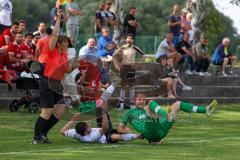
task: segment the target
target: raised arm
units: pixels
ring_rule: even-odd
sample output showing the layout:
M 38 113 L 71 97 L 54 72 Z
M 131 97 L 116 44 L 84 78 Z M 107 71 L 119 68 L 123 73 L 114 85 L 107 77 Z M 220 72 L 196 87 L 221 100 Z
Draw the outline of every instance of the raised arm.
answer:
M 59 9 L 57 12 L 56 20 L 55 25 L 54 27 L 52 36 L 50 40 L 49 47 L 50 51 L 54 51 L 53 50 L 56 46 L 56 45 L 58 38 L 59 34 L 60 22 L 61 16 L 65 15 L 64 14 L 63 11 Z

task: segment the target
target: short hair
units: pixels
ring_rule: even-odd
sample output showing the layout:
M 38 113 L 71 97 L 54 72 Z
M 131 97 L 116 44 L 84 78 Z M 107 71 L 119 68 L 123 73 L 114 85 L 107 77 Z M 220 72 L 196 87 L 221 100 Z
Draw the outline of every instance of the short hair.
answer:
M 106 30 L 110 31 L 109 27 L 106 26 L 102 27 L 101 31 L 102 30 Z
M 19 25 L 19 22 L 14 22 L 13 21 L 12 26 L 15 25 Z
M 187 17 L 192 17 L 194 15 L 192 13 L 188 12 L 186 16 Z
M 129 6 L 129 11 L 130 11 L 137 8 L 135 6 L 131 6 L 130 8 Z
M 87 128 L 87 123 L 85 122 L 80 122 L 76 124 L 75 128 L 76 132 L 82 136 L 84 136 L 84 134 Z
M 25 36 L 25 38 L 29 36 L 31 36 L 33 38 L 34 37 L 32 33 L 26 33 Z
M 46 29 L 46 33 L 47 35 L 51 35 L 53 31 L 52 28 L 48 27 Z
M 140 92 L 136 94 L 134 95 L 136 95 L 135 98 L 135 100 L 138 96 L 142 96 L 146 98 L 146 95 L 144 93 Z
M 21 32 L 17 32 L 16 35 L 19 34 L 23 35 L 23 33 Z
M 133 34 L 132 33 L 128 33 L 125 37 L 125 39 L 128 37 L 132 37 L 133 39 Z
M 17 21 L 20 23 L 18 24 L 23 23 L 25 24 L 25 22 L 26 21 L 22 20 Z
M 166 33 L 166 36 L 170 34 L 174 34 L 173 33 L 169 31 L 169 32 Z
M 226 38 L 223 38 L 222 43 L 226 42 L 230 42 L 230 39 L 228 37 L 224 37 Z

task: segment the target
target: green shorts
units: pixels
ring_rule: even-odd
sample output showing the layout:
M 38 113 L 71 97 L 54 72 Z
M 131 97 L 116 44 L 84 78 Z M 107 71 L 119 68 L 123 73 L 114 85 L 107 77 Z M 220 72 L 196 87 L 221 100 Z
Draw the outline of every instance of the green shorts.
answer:
M 95 114 L 96 106 L 96 101 L 87 101 L 85 102 L 81 102 L 77 110 L 79 111 L 77 112 L 84 113 L 89 113 L 94 112 Z
M 176 121 L 171 121 L 170 123 L 167 119 L 167 114 L 166 110 L 163 110 L 161 114 L 161 118 L 160 116 L 159 119 L 154 119 L 150 117 L 146 120 L 144 126 L 144 130 L 143 134 L 144 138 L 145 138 L 150 141 L 159 141 L 165 137 L 166 137 L 169 131 L 172 127 L 175 122 Z

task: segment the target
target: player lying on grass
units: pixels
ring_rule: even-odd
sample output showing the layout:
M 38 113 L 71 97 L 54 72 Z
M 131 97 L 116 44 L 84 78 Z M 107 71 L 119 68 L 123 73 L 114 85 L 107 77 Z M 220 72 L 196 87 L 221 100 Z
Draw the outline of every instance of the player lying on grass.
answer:
M 79 121 L 81 114 L 74 114 L 71 120 L 61 129 L 61 133 L 62 135 L 67 137 L 76 139 L 80 141 L 80 142 L 91 143 L 115 143 L 119 141 L 129 141 L 140 138 L 140 134 L 135 134 L 129 133 L 123 134 L 119 134 L 116 132 L 118 131 L 113 129 L 109 131 L 108 128 L 108 119 L 106 115 L 106 111 L 104 107 L 102 110 L 102 128 L 91 128 L 90 125 L 85 122 L 78 122 L 73 129 L 73 125 L 76 123 L 75 122 Z M 103 101 L 99 101 L 101 102 L 98 102 L 100 106 L 104 106 L 105 105 Z
M 217 106 L 217 101 L 213 100 L 208 106 L 196 106 L 192 104 L 180 101 L 176 101 L 172 106 L 168 106 L 166 111 L 163 107 L 158 105 L 155 101 L 151 101 L 146 105 L 146 99 L 145 94 L 139 93 L 135 100 L 136 108 L 125 112 L 122 117 L 121 122 L 118 127 L 118 133 L 125 134 L 131 132 L 130 128 L 126 127 L 128 123 L 138 132 L 142 134 L 143 138 L 145 138 L 151 143 L 162 143 L 163 138 L 165 138 L 175 122 L 177 114 L 181 111 L 192 113 L 192 112 L 197 113 L 203 113 L 208 116 L 212 114 L 214 110 Z

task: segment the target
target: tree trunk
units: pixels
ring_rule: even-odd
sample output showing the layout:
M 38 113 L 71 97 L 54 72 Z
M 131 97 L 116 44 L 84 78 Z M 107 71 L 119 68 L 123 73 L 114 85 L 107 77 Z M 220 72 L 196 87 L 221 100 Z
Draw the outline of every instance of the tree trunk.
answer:
M 114 12 L 115 16 L 116 16 L 117 24 L 114 29 L 113 41 L 117 44 L 119 44 L 121 39 L 121 34 L 123 19 L 124 18 L 123 15 L 123 10 L 122 8 L 123 0 L 114 0 L 111 8 L 111 11 Z
M 193 14 L 193 18 L 194 32 L 194 44 L 198 42 L 203 36 L 204 38 L 204 32 L 205 34 L 204 27 L 205 11 L 205 0 L 186 0 L 186 6 L 188 10 L 189 11 Z

